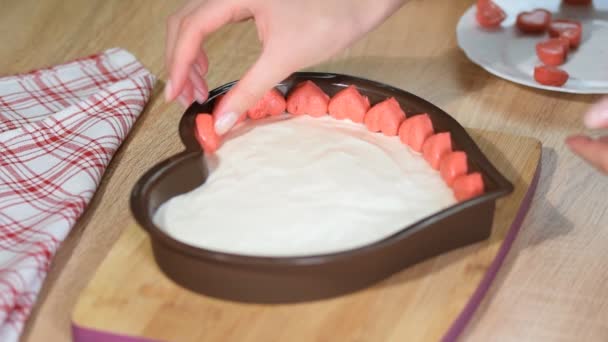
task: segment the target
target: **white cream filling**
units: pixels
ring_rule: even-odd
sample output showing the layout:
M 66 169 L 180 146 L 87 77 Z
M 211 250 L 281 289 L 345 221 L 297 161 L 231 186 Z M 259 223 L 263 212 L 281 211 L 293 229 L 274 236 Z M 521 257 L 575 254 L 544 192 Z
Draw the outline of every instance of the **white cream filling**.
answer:
M 190 245 L 223 252 L 257 256 L 299 256 L 337 252 L 366 245 L 390 236 L 411 224 L 451 205 L 456 202 L 451 190 L 421 156 L 402 144 L 397 137 L 387 137 L 379 133 L 371 133 L 362 125 L 346 120 L 340 121 L 327 117 L 322 118 L 281 116 L 257 121 L 247 121 L 234 129 L 225 139 L 223 145 L 214 156 L 209 158 L 211 173 L 206 183 L 193 191 L 173 198 L 162 205 L 155 214 L 154 222 L 174 238 Z

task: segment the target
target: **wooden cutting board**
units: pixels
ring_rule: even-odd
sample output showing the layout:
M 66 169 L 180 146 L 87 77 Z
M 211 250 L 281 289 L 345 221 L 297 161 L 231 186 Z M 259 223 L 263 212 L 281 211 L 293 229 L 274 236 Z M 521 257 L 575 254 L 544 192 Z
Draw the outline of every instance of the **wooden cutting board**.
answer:
M 168 341 L 420 341 L 454 340 L 464 328 L 490 285 L 518 231 L 531 199 L 537 182 L 541 150 L 540 142 L 531 138 L 486 131 L 468 130 L 492 162 L 515 186 L 514 194 L 498 201 L 492 235 L 488 240 L 438 256 L 404 270 L 370 288 L 337 298 L 301 304 L 275 305 L 244 304 L 214 299 L 181 288 L 164 276 L 154 262 L 149 239 L 144 231 L 135 225 L 126 228 L 80 297 L 73 313 L 73 335 L 75 341 L 137 341 L 143 338 Z

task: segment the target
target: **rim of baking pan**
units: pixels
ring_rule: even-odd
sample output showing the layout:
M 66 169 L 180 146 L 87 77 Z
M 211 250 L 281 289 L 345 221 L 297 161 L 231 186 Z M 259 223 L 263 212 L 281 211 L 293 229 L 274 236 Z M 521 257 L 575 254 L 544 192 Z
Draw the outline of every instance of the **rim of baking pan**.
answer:
M 431 103 L 415 95 L 398 88 L 372 80 L 341 74 L 314 72 L 297 72 L 278 84 L 277 88 L 307 80 L 330 79 L 334 81 L 334 85 L 345 87 L 353 83 L 358 89 L 367 88 L 378 89 L 417 102 L 426 108 L 432 119 L 436 118 L 449 127 L 449 131 L 460 150 L 466 151 L 468 159 L 475 164 L 486 180 L 490 180 L 495 185 L 483 194 L 469 200 L 452 205 L 403 228 L 397 232 L 380 240 L 363 246 L 332 253 L 297 256 L 254 256 L 223 252 L 193 246 L 175 239 L 154 224 L 152 218 L 154 214 L 150 211 L 146 201 L 146 195 L 163 176 L 176 165 L 193 158 L 203 159 L 204 155 L 194 137 L 194 117 L 200 112 L 200 108 L 211 105 L 215 98 L 227 92 L 237 81 L 230 82 L 210 91 L 208 100 L 202 104 L 195 103 L 187 109 L 179 123 L 179 133 L 186 150 L 174 155 L 150 168 L 137 182 L 132 190 L 130 202 L 132 212 L 137 222 L 155 239 L 172 249 L 193 256 L 215 262 L 264 267 L 283 266 L 312 265 L 347 259 L 359 254 L 363 254 L 396 243 L 411 233 L 424 228 L 467 208 L 498 199 L 511 193 L 514 188 L 511 182 L 503 176 L 487 158 L 463 127 L 452 117 L 444 111 Z M 365 95 L 365 90 L 361 92 Z

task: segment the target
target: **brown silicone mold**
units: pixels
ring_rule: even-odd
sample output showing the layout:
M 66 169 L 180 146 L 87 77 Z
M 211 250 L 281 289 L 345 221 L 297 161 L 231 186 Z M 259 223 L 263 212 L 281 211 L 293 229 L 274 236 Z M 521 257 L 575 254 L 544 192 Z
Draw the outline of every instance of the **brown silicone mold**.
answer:
M 408 266 L 447 251 L 486 239 L 491 232 L 496 200 L 512 192 L 514 186 L 497 171 L 458 122 L 436 106 L 408 92 L 374 81 L 339 74 L 301 72 L 294 74 L 276 87 L 285 94 L 295 85 L 306 80 L 312 80 L 330 96 L 349 85 L 355 85 L 373 104 L 393 96 L 408 114 L 427 112 L 430 116 L 436 131 L 451 131 L 454 149 L 466 151 L 469 161 L 469 170 L 481 172 L 485 185 L 485 193 L 478 197 L 459 203 L 406 227 L 388 238 L 366 246 L 337 253 L 299 257 L 255 257 L 224 253 L 194 247 L 173 239 L 153 223 L 152 217 L 159 206 L 170 198 L 189 191 L 204 183 L 208 173 L 204 157 L 194 136 L 194 118 L 198 112 L 211 112 L 215 99 L 233 86 L 234 81 L 210 92 L 209 100 L 203 104 L 193 104 L 185 113 L 179 125 L 179 132 L 186 150 L 158 164 L 144 174 L 133 189 L 131 200 L 131 209 L 137 221 L 150 235 L 155 260 L 163 272 L 175 282 L 188 289 L 211 296 L 238 301 L 272 303 L 306 301 L 334 296 L 361 289 L 389 276 Z

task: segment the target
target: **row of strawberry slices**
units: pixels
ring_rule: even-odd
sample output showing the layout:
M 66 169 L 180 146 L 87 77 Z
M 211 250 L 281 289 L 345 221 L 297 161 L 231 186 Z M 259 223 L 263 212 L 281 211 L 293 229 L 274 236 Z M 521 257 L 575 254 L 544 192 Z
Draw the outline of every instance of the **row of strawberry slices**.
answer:
M 387 136 L 399 136 L 400 140 L 414 151 L 420 153 L 433 169 L 438 170 L 445 183 L 451 187 L 457 200 L 463 201 L 484 193 L 484 186 L 481 174 L 477 172 L 469 172 L 466 152 L 453 150 L 450 132 L 435 132 L 430 116 L 425 113 L 407 116 L 396 99 L 392 97 L 371 106 L 368 98 L 360 94 L 356 87 L 351 85 L 338 92 L 331 98 L 312 81 L 305 81 L 295 86 L 286 99 L 277 89 L 272 89 L 252 108 L 240 118 L 240 122 L 248 118 L 255 120 L 282 114 L 286 112 L 295 115 L 309 115 L 315 117 L 329 115 L 337 119 L 349 119 L 356 123 L 363 123 L 370 132 L 380 132 Z M 216 134 L 214 128 L 213 115 L 202 113 L 196 116 L 196 137 L 202 148 L 208 153 L 214 153 L 221 145 L 221 137 Z

